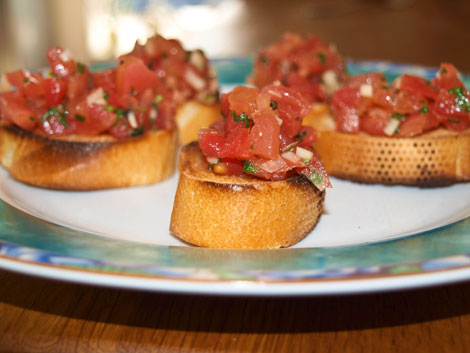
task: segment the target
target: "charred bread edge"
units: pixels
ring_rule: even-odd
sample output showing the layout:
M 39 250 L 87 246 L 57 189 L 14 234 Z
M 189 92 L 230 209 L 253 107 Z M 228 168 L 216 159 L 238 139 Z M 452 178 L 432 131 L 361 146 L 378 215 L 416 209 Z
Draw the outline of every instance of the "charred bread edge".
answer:
M 301 240 L 315 227 L 322 213 L 325 195 L 325 191 L 320 191 L 303 176 L 298 176 L 282 181 L 265 181 L 254 177 L 220 176 L 209 171 L 196 141 L 182 148 L 179 163 L 180 177 L 177 188 L 170 226 L 171 233 L 188 243 L 200 246 L 217 248 L 250 249 L 276 248 L 289 246 Z
M 165 131 L 161 130 L 124 140 L 119 140 L 109 135 L 85 136 L 71 135 L 58 138 L 51 138 L 34 133 L 9 124 L 0 127 L 0 161 L 13 178 L 28 184 L 46 188 L 68 190 L 95 190 L 151 184 L 163 180 L 174 173 L 177 149 L 176 142 L 177 138 L 176 131 Z

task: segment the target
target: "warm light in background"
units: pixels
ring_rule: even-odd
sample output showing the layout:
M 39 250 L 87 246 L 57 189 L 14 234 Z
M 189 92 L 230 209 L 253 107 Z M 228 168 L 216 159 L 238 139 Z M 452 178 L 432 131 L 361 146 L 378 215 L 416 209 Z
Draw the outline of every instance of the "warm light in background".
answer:
M 91 58 L 95 60 L 103 60 L 131 51 L 137 39 L 142 43 L 150 36 L 157 32 L 168 38 L 178 38 L 186 48 L 202 48 L 212 57 L 223 56 L 228 52 L 235 53 L 236 33 L 236 25 L 237 21 L 243 13 L 244 4 L 241 0 L 197 1 L 140 1 L 136 2 L 104 0 L 84 0 L 86 13 L 87 49 Z

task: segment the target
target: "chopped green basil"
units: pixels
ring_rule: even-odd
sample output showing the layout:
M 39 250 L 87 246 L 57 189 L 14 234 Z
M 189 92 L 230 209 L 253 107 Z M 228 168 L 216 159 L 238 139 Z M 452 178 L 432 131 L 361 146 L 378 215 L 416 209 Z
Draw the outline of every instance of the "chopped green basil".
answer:
M 85 122 L 86 120 L 85 116 L 84 116 L 80 114 L 75 114 L 75 119 L 81 122 Z
M 317 56 L 320 62 L 324 65 L 326 65 L 326 58 L 325 54 L 321 53 L 318 53 Z
M 295 136 L 298 141 L 302 141 L 303 137 L 305 136 L 307 132 L 305 130 L 303 131 L 299 131 L 296 136 Z
M 83 74 L 85 70 L 85 65 L 79 62 L 77 64 L 77 71 L 79 74 Z
M 260 60 L 263 65 L 267 65 L 269 61 L 267 57 L 263 55 L 260 57 Z
M 426 105 L 425 105 L 420 109 L 420 113 L 423 114 L 425 114 L 429 112 L 429 107 Z
M 394 119 L 400 120 L 404 120 L 402 119 L 406 118 L 406 114 L 396 113 L 392 113 L 390 117 Z
M 129 135 L 132 136 L 138 136 L 143 134 L 145 130 L 145 128 L 146 127 L 143 126 L 139 127 L 130 131 Z
M 103 96 L 106 102 L 110 101 L 109 100 L 109 93 L 105 91 L 104 90 Z
M 31 116 L 29 117 L 30 121 L 35 121 L 35 117 L 33 116 Z
M 58 122 L 65 127 L 69 126 L 68 125 L 68 122 L 66 120 L 68 113 L 69 112 L 65 112 L 63 113 L 59 113 L 58 118 Z
M 257 172 L 258 172 L 258 170 L 252 163 L 248 161 L 244 161 L 243 170 L 245 173 L 254 174 Z
M 112 112 L 116 109 L 111 105 L 106 105 L 105 108 L 105 110 L 109 112 Z
M 24 78 L 23 81 L 26 85 L 28 83 L 31 81 L 27 78 Z
M 116 114 L 118 119 L 119 119 L 123 118 L 126 114 L 126 112 L 121 108 L 120 108 L 116 110 Z
M 241 113 L 241 114 L 237 116 L 235 111 L 231 111 L 231 114 L 235 122 L 244 122 L 246 128 L 249 128 L 251 119 L 249 117 L 246 113 Z
M 163 58 L 164 59 L 168 57 L 168 53 L 164 52 L 161 54 L 162 59 Z
M 51 106 L 48 111 L 42 115 L 42 120 L 44 121 L 49 120 L 49 118 L 57 114 L 58 112 L 56 107 L 55 106 Z
M 453 94 L 455 97 L 455 102 L 460 110 L 461 111 L 466 113 L 470 112 L 470 103 L 469 98 L 466 97 L 464 91 L 461 87 L 454 87 L 456 88 L 449 89 L 449 92 Z
M 115 111 L 116 115 L 116 121 L 113 126 L 119 125 L 118 124 L 121 120 L 122 119 L 127 116 L 128 110 L 125 111 L 121 108 L 119 108 Z
M 270 102 L 270 106 L 272 110 L 276 110 L 278 107 L 278 102 L 274 100 L 271 100 Z
M 446 74 L 448 72 L 447 69 L 443 68 L 440 72 L 442 74 Z

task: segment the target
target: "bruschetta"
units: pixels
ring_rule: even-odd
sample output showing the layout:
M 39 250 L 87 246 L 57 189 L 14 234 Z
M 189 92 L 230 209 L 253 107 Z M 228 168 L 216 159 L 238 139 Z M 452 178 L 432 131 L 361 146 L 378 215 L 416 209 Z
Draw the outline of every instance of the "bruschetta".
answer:
M 325 111 L 318 114 L 318 119 L 311 117 L 307 123 L 319 130 L 319 137 L 315 147 L 319 154 L 323 159 L 327 170 L 330 175 L 359 182 L 369 183 L 398 184 L 426 187 L 438 186 L 470 181 L 470 92 L 463 84 L 455 67 L 448 63 L 443 63 L 433 79 L 429 81 L 406 73 L 389 84 L 382 73 L 370 73 L 351 77 L 346 85 L 334 93 L 331 105 L 332 116 Z
M 174 173 L 178 141 L 190 141 L 197 137 L 198 129 L 213 122 L 219 109 L 217 79 L 202 52 L 185 52 L 178 41 L 157 36 L 151 38 L 145 46 L 136 46 L 133 52 L 118 58 L 116 67 L 93 73 L 87 66 L 74 60 L 69 51 L 58 47 L 48 50 L 47 55 L 51 70 L 46 74 L 21 70 L 2 75 L 0 99 L 0 161 L 13 178 L 29 184 L 46 188 L 72 190 L 93 190 L 151 184 L 161 181 Z M 177 69 L 181 69 L 187 80 L 181 77 Z
M 136 42 L 134 49 L 123 57 L 130 56 L 139 58 L 147 65 L 149 69 L 156 73 L 169 92 L 177 107 L 175 121 L 177 126 L 179 143 L 183 145 L 197 139 L 199 128 L 210 126 L 220 115 L 219 88 L 217 73 L 202 50 L 186 50 L 178 40 L 165 38 L 160 35 L 151 36 L 143 45 Z
M 301 126 L 301 117 L 310 112 L 309 103 L 295 90 L 279 85 L 268 85 L 261 90 L 239 86 L 229 93 L 222 95 L 221 104 L 223 117 L 210 127 L 199 130 L 199 142 L 183 146 L 179 162 L 179 180 L 171 219 L 170 232 L 188 243 L 205 247 L 255 249 L 287 247 L 304 238 L 315 226 L 321 216 L 326 187 L 332 186 L 321 162 L 312 148 L 317 136 L 312 128 Z
M 326 43 L 313 35 L 303 35 L 287 33 L 279 41 L 260 50 L 254 62 L 253 72 L 247 81 L 259 89 L 276 81 L 288 87 L 294 88 L 300 93 L 311 103 L 325 103 L 331 95 L 345 81 L 345 62 L 334 45 Z

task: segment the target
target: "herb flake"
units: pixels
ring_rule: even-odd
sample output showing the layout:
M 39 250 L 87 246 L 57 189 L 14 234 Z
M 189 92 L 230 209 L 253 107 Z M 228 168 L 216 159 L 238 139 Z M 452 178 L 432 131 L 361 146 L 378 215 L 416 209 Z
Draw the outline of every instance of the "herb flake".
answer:
M 401 121 L 402 120 L 406 118 L 406 114 L 396 113 L 392 113 L 390 117 L 393 119 L 396 119 Z
M 464 90 L 460 87 L 454 87 L 456 88 L 449 89 L 449 92 L 455 96 L 455 102 L 458 107 L 461 111 L 466 113 L 470 112 L 470 103 L 469 99 L 465 96 Z
M 79 62 L 77 64 L 77 71 L 79 74 L 83 74 L 85 70 L 85 65 Z
M 237 115 L 235 111 L 231 111 L 231 114 L 235 122 L 244 122 L 246 128 L 249 128 L 251 119 L 249 117 L 246 113 L 242 113 L 239 115 Z
M 322 53 L 318 53 L 317 56 L 322 65 L 326 65 L 326 58 L 325 54 Z
M 250 161 L 244 161 L 243 170 L 243 172 L 250 174 L 254 174 L 259 171 L 258 170 Z
M 86 120 L 85 116 L 82 115 L 77 113 L 76 115 L 75 113 L 75 119 L 81 122 L 85 122 Z

